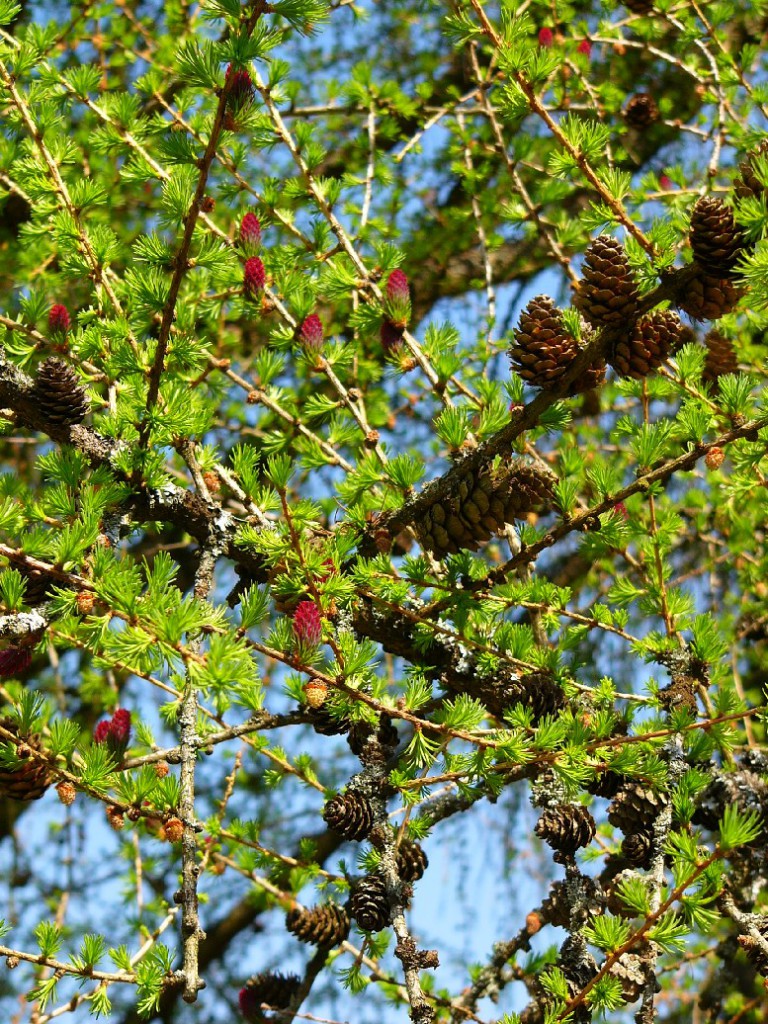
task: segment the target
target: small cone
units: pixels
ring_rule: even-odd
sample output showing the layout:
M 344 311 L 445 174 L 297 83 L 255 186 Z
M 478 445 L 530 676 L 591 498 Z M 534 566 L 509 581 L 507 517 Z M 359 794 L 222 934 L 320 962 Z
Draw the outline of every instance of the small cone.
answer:
M 620 789 L 624 783 L 624 776 L 610 770 L 606 770 L 599 773 L 596 777 L 594 781 L 587 786 L 587 790 L 590 794 L 607 799 L 612 799 Z
M 752 965 L 762 977 L 768 977 L 768 954 L 757 939 L 748 935 L 740 935 L 737 940 Z
M 350 899 L 350 913 L 362 930 L 372 932 L 379 931 L 388 926 L 390 917 L 388 901 L 384 882 L 379 874 L 371 874 L 360 880 L 353 888 Z
M 15 746 L 15 755 L 13 766 L 5 760 L 0 768 L 0 796 L 19 801 L 28 802 L 41 798 L 49 787 L 51 778 L 47 764 L 35 758 L 33 754 L 41 750 L 41 741 L 39 735 L 32 735 L 23 739 L 19 738 Z M 7 718 L 3 723 L 5 728 L 16 733 L 16 725 Z
M 731 338 L 727 338 L 718 331 L 713 329 L 708 332 L 704 340 L 707 351 L 703 372 L 703 381 L 716 384 L 720 376 L 738 372 L 738 362 Z
M 423 849 L 417 842 L 403 839 L 397 852 L 396 865 L 399 877 L 406 882 L 415 882 L 422 878 L 428 865 L 428 859 Z
M 629 782 L 621 789 L 608 808 L 608 819 L 611 824 L 623 831 L 626 837 L 636 833 L 650 830 L 656 818 L 668 804 L 668 797 L 663 793 L 655 791 L 639 783 Z
M 648 961 L 633 953 L 625 953 L 610 967 L 609 976 L 618 979 L 622 986 L 622 994 L 627 1003 L 631 1004 L 637 1001 L 642 994 L 646 984 L 648 975 Z
M 652 124 L 659 120 L 660 114 L 656 101 L 650 93 L 638 93 L 630 98 L 624 109 L 623 114 L 625 120 L 629 126 L 639 131 L 647 128 Z
M 653 842 L 651 834 L 646 831 L 641 831 L 626 836 L 622 844 L 621 851 L 627 862 L 634 867 L 646 869 L 650 866 L 652 855 L 652 846 Z
M 544 716 L 554 714 L 565 705 L 565 694 L 553 676 L 545 672 L 530 672 L 504 685 L 503 702 L 509 706 L 521 704 L 533 712 L 533 724 L 537 725 Z
M 623 0 L 624 6 L 633 13 L 639 15 L 647 15 L 653 12 L 654 7 L 653 0 Z
M 588 810 L 580 805 L 563 804 L 544 811 L 534 829 L 535 833 L 557 851 L 556 859 L 562 862 L 562 858 L 573 855 L 577 849 L 587 846 L 594 837 L 596 829 L 595 822 Z
M 657 312 L 642 318 L 635 323 L 631 335 L 617 342 L 610 362 L 620 376 L 641 379 L 659 368 L 676 345 L 682 326 L 681 322 L 675 313 L 669 311 Z
M 583 278 L 574 297 L 574 304 L 588 322 L 596 327 L 628 320 L 637 310 L 638 289 L 624 249 L 619 241 L 607 235 L 601 235 L 587 247 L 583 269 Z
M 362 794 L 354 790 L 338 794 L 325 804 L 322 816 L 330 828 L 345 838 L 351 840 L 363 840 L 369 833 L 373 823 L 373 811 L 367 798 Z
M 734 219 L 733 211 L 718 197 L 707 195 L 697 201 L 692 211 L 689 238 L 696 262 L 709 274 L 722 278 L 730 277 L 742 253 L 744 246 L 744 238 Z
M 755 158 L 765 158 L 768 154 L 768 139 L 763 139 L 757 147 L 748 153 L 746 158 L 738 165 L 742 176 L 734 181 L 735 194 L 740 198 L 760 197 L 766 190 L 755 174 Z
M 249 1024 L 263 1024 L 265 1018 L 261 1008 L 263 1003 L 274 1009 L 284 1009 L 288 1006 L 301 984 L 299 977 L 294 975 L 285 976 L 279 973 L 264 972 L 251 978 L 241 990 L 239 994 L 239 1004 L 241 1012 Z
M 511 368 L 532 386 L 547 389 L 554 387 L 578 354 L 578 343 L 566 331 L 560 311 L 549 296 L 541 295 L 530 301 L 521 314 L 519 323 L 513 332 L 514 344 L 510 351 Z
M 69 426 L 81 423 L 88 410 L 88 402 L 85 390 L 82 386 L 74 369 L 56 357 L 48 357 L 40 367 L 32 392 L 32 397 L 45 417 L 57 425 Z
M 325 948 L 330 948 L 341 944 L 349 935 L 350 921 L 346 911 L 337 906 L 331 904 L 308 909 L 292 908 L 286 916 L 286 928 L 302 942 Z

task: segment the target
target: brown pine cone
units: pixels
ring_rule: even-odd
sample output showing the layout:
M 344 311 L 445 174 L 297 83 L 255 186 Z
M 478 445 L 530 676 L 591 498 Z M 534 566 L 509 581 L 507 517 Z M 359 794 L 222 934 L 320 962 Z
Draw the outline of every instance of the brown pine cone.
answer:
M 317 708 L 306 707 L 302 706 L 300 710 L 307 712 L 309 721 L 313 728 L 318 734 L 325 735 L 340 735 L 344 733 L 349 729 L 350 723 L 348 719 L 344 718 L 339 718 L 331 714 L 326 704 Z
M 655 791 L 641 783 L 629 782 L 617 794 L 608 808 L 608 819 L 610 823 L 624 832 L 625 836 L 650 829 L 657 816 L 668 805 L 668 796 L 664 793 Z
M 601 235 L 587 246 L 582 272 L 583 276 L 574 297 L 574 305 L 589 323 L 596 327 L 628 320 L 637 311 L 638 289 L 623 246 L 618 240 L 608 235 Z
M 407 882 L 415 882 L 422 878 L 428 865 L 428 858 L 420 844 L 414 841 L 403 839 L 397 851 L 396 862 L 397 872 L 401 880 Z
M 0 747 L 0 796 L 26 802 L 41 798 L 50 785 L 51 777 L 47 764 L 35 758 L 33 754 L 41 750 L 41 739 L 38 734 L 19 738 L 13 746 L 13 752 L 4 742 Z M 18 735 L 16 724 L 11 719 L 3 719 L 3 725 L 7 730 Z
M 755 159 L 768 157 L 768 139 L 763 139 L 757 147 L 749 152 L 746 157 L 739 165 L 741 177 L 734 180 L 734 191 L 739 198 L 760 197 L 766 190 L 755 174 Z
M 34 607 L 44 602 L 53 596 L 54 586 L 65 586 L 43 571 L 22 566 L 17 567 L 26 585 L 23 600 L 28 607 Z
M 323 817 L 329 827 L 346 839 L 353 840 L 362 840 L 368 835 L 373 824 L 373 813 L 369 800 L 362 794 L 354 790 L 338 794 L 326 803 L 323 812 Z
M 743 292 L 736 288 L 731 282 L 720 275 L 712 277 L 701 267 L 701 272 L 690 282 L 684 294 L 677 297 L 676 303 L 678 307 L 696 320 L 716 320 L 729 313 L 735 308 Z
M 719 197 L 708 195 L 698 199 L 692 211 L 689 237 L 696 263 L 702 267 L 705 272 L 719 278 L 728 278 L 732 273 L 744 249 L 745 239 L 740 229 L 735 222 L 733 212 Z
M 748 935 L 740 935 L 737 940 L 752 965 L 762 977 L 768 977 L 768 953 L 765 952 L 762 946 L 756 938 Z
M 509 705 L 521 704 L 533 712 L 533 724 L 536 725 L 544 716 L 553 714 L 566 705 L 564 692 L 553 676 L 545 672 L 532 672 L 505 683 L 502 698 L 504 704 Z
M 738 372 L 738 360 L 731 339 L 725 337 L 718 330 L 714 329 L 708 332 L 704 340 L 707 351 L 703 372 L 703 381 L 710 383 L 716 383 L 720 376 Z
M 333 904 L 329 904 L 308 909 L 293 908 L 286 914 L 286 928 L 302 942 L 325 948 L 330 948 L 339 945 L 347 938 L 350 928 L 350 920 L 345 910 Z
M 651 864 L 653 839 L 651 833 L 644 831 L 640 831 L 626 836 L 622 844 L 621 851 L 627 862 L 634 867 L 647 869 Z
M 588 810 L 581 805 L 561 804 L 556 807 L 545 810 L 536 825 L 534 830 L 537 835 L 545 841 L 562 856 L 573 855 L 577 849 L 587 846 L 594 837 L 596 829 L 595 822 Z
M 379 931 L 388 926 L 390 922 L 390 914 L 385 884 L 382 877 L 378 874 L 372 874 L 363 878 L 353 887 L 350 898 L 350 913 L 362 930 L 371 932 Z
M 381 746 L 389 749 L 396 747 L 399 741 L 399 734 L 390 717 L 386 715 L 382 715 L 377 726 L 373 726 L 366 722 L 362 721 L 355 722 L 350 726 L 347 741 L 352 752 L 358 756 L 362 754 L 367 744 L 369 737 L 375 736 L 377 743 Z
M 642 318 L 635 323 L 631 335 L 617 342 L 610 362 L 620 376 L 641 379 L 658 369 L 667 358 L 677 341 L 682 325 L 676 314 L 670 311 L 659 311 Z
M 572 363 L 578 353 L 578 342 L 566 331 L 561 312 L 549 296 L 541 295 L 531 300 L 521 314 L 519 323 L 513 332 L 514 344 L 510 351 L 511 366 L 525 381 L 535 387 L 546 389 L 554 387 Z
M 641 131 L 659 120 L 660 114 L 656 101 L 650 93 L 638 93 L 631 97 L 624 108 L 623 115 L 625 120 L 631 127 Z
M 301 983 L 300 978 L 295 975 L 283 975 L 279 973 L 264 972 L 252 977 L 240 991 L 239 1002 L 241 1011 L 248 1022 L 260 1022 L 265 1020 L 261 1007 L 263 1003 L 274 1009 L 284 1009 L 289 1006 Z
M 598 773 L 595 779 L 586 787 L 588 792 L 592 795 L 607 799 L 612 799 L 623 785 L 625 780 L 621 774 L 608 770 L 604 770 Z
M 57 357 L 48 357 L 39 369 L 32 391 L 32 397 L 46 418 L 57 425 L 70 426 L 82 422 L 88 410 L 88 402 L 86 392 L 73 368 Z
M 639 15 L 648 15 L 653 11 L 654 7 L 653 0 L 623 0 L 624 6 L 633 13 Z

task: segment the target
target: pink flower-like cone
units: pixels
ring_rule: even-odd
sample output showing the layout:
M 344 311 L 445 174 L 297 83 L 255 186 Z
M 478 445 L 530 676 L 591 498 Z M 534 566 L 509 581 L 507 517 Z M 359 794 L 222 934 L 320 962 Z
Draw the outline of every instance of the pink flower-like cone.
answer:
M 577 52 L 584 55 L 589 56 L 591 55 L 592 44 L 588 39 L 584 39 L 578 44 L 577 48 Z
M 307 647 L 315 647 L 320 644 L 322 637 L 322 621 L 320 612 L 316 604 L 310 600 L 305 600 L 300 602 L 295 611 L 293 621 L 293 629 L 294 635 L 299 645 Z
M 243 69 L 233 70 L 231 63 L 226 69 L 226 82 L 229 87 L 227 102 L 229 111 L 236 114 L 244 110 L 254 101 L 254 86 L 249 72 Z
M 548 48 L 552 46 L 554 41 L 554 35 L 552 29 L 547 27 L 539 29 L 538 36 L 539 47 Z
M 246 260 L 244 267 L 244 273 L 243 286 L 245 294 L 253 298 L 259 296 L 264 288 L 266 277 L 264 265 L 261 259 L 255 255 Z
M 261 245 L 261 226 L 258 218 L 254 213 L 250 212 L 243 217 L 241 222 L 239 235 L 241 247 L 247 256 L 251 257 L 256 255 Z
M 298 335 L 299 341 L 305 349 L 316 353 L 321 351 L 323 344 L 323 328 L 322 323 L 318 315 L 313 313 L 308 316 L 302 323 Z
M 403 328 L 408 325 L 411 315 L 411 304 L 409 284 L 406 274 L 399 268 L 390 273 L 385 287 L 384 308 L 386 318 L 396 326 Z
M 131 728 L 131 713 L 125 709 L 117 709 L 110 720 L 104 720 L 98 723 L 94 730 L 93 739 L 96 744 L 106 743 L 111 751 L 115 754 L 117 758 L 122 758 L 129 743 Z
M 69 329 L 70 325 L 70 316 L 66 306 L 59 304 L 54 304 L 49 311 L 48 324 L 50 334 L 59 338 L 65 336 Z

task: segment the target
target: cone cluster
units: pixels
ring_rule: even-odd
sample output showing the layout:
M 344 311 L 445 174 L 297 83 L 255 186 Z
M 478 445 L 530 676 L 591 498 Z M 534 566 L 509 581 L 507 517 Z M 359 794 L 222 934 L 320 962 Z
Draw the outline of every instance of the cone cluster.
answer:
M 531 512 L 541 512 L 550 509 L 553 499 L 553 480 L 515 458 L 496 467 L 486 467 L 476 470 L 467 470 L 460 479 L 453 494 L 435 501 L 427 510 L 416 527 L 422 545 L 439 557 L 455 553 L 462 549 L 475 550 L 490 539 L 491 535 L 502 533 L 506 524 L 525 517 Z
M 627 124 L 640 131 L 659 120 L 660 114 L 656 101 L 650 93 L 638 93 L 630 98 L 624 109 L 624 118 Z
M 577 849 L 587 846 L 594 837 L 596 829 L 595 822 L 588 810 L 581 805 L 564 804 L 545 810 L 534 828 L 535 833 L 552 847 L 561 857 L 573 855 Z
M 705 359 L 703 371 L 703 381 L 710 383 L 716 383 L 722 375 L 738 372 L 738 360 L 731 339 L 727 338 L 718 331 L 713 329 L 708 332 L 704 340 L 707 352 Z
M 396 862 L 397 872 L 402 881 L 409 882 L 415 882 L 422 878 L 428 865 L 428 859 L 422 847 L 417 842 L 403 839 L 397 852 Z
M 639 294 L 637 285 L 624 249 L 619 241 L 608 235 L 601 235 L 590 243 L 587 248 L 582 272 L 583 278 L 574 297 L 574 305 L 591 326 L 600 327 L 625 321 L 633 316 L 637 308 Z
M 609 361 L 620 376 L 641 379 L 658 369 L 678 345 L 683 326 L 677 315 L 671 311 L 657 311 L 636 321 L 630 334 L 617 341 Z
M 333 904 L 308 909 L 292 908 L 286 916 L 286 928 L 302 942 L 325 948 L 331 948 L 341 944 L 349 936 L 350 920 L 345 910 Z
M 372 932 L 379 931 L 388 926 L 390 917 L 389 907 L 384 880 L 379 874 L 374 873 L 363 878 L 355 885 L 352 891 L 349 904 L 350 913 L 362 930 Z
M 88 410 L 88 402 L 86 392 L 73 368 L 57 357 L 49 357 L 43 363 L 40 368 L 32 390 L 32 397 L 45 417 L 53 423 L 63 426 L 69 426 L 81 423 Z
M 249 1024 L 261 1024 L 265 1019 L 260 1007 L 265 1004 L 274 1009 L 286 1009 L 301 984 L 299 977 L 295 975 L 283 975 L 279 973 L 264 972 L 252 977 L 241 990 L 239 994 L 239 1003 L 241 1012 Z
M 353 840 L 363 840 L 369 833 L 373 824 L 373 811 L 367 798 L 359 792 L 353 790 L 338 794 L 326 803 L 323 812 L 323 817 L 329 827 L 346 839 Z
M 27 802 L 41 798 L 49 787 L 50 777 L 48 766 L 43 762 L 33 757 L 33 753 L 41 751 L 41 743 L 39 735 L 31 735 L 19 741 L 15 748 L 17 763 L 15 767 L 0 767 L 0 795 L 15 800 Z M 9 719 L 4 719 L 3 724 L 7 730 L 16 733 L 15 724 Z
M 657 816 L 668 805 L 668 797 L 663 793 L 657 792 L 641 783 L 629 782 L 616 794 L 608 809 L 608 819 L 610 823 L 621 830 L 627 836 L 638 832 L 650 830 Z

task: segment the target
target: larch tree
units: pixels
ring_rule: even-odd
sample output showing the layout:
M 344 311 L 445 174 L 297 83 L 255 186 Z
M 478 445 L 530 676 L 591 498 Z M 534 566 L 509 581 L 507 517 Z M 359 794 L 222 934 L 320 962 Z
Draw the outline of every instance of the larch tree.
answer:
M 768 413 L 764 334 L 768 321 L 768 3 L 694 0 L 380 0 L 100 0 L 0 3 L 0 1016 L 17 1024 L 109 1018 L 125 1024 L 247 1021 L 581 1024 L 586 1021 L 757 1024 L 768 1017 L 768 756 L 764 708 L 768 646 Z

